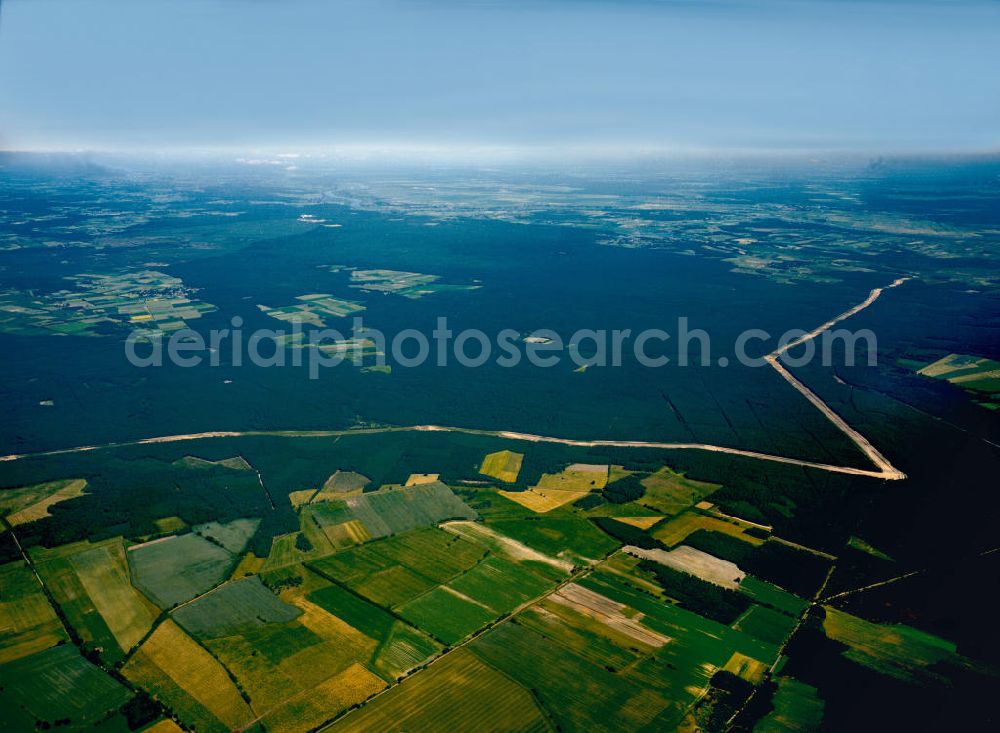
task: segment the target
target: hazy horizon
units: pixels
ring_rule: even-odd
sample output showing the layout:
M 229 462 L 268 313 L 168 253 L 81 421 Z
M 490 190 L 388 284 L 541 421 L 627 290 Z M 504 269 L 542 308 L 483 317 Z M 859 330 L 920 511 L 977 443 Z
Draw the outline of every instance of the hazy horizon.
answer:
M 531 0 L 513 3 L 390 0 L 270 3 L 225 0 L 129 3 L 118 0 L 5 0 L 0 7 L 0 149 L 159 153 L 340 151 L 333 154 L 485 159 L 522 156 L 640 157 L 678 155 L 989 153 L 1000 148 L 1000 81 L 990 71 L 1000 66 L 1000 4 L 967 0 L 942 6 L 917 0 L 885 2 L 605 2 L 601 0 Z

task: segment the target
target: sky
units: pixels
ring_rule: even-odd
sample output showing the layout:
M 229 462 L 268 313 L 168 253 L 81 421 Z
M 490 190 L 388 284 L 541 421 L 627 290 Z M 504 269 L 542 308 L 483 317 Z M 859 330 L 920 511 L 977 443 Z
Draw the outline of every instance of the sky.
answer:
M 1000 3 L 993 0 L 883 0 L 612 0 L 326 0 L 0 0 L 0 149 L 34 150 L 311 149 L 607 151 L 836 150 L 871 152 L 994 152 L 1000 147 Z

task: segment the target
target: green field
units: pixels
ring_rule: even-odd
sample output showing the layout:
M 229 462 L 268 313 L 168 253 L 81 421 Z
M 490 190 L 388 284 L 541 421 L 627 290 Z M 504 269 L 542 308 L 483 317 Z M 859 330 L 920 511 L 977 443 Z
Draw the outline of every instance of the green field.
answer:
M 753 733 L 809 733 L 820 730 L 825 705 L 823 700 L 819 697 L 816 688 L 789 677 L 778 677 L 777 688 L 771 702 L 773 709 L 756 724 Z
M 236 471 L 254 471 L 253 467 L 243 457 L 238 455 L 227 458 L 216 460 L 209 460 L 195 456 L 187 455 L 174 462 L 174 465 L 192 469 L 210 469 L 214 467 L 221 467 Z
M 656 472 L 645 478 L 641 482 L 646 491 L 644 496 L 636 502 L 655 511 L 670 515 L 677 514 L 707 497 L 721 487 L 717 484 L 693 480 L 664 466 Z
M 732 627 L 737 630 L 742 631 L 760 640 L 780 645 L 787 637 L 796 624 L 796 618 L 760 605 L 753 605 L 743 616 L 734 623 Z
M 425 662 L 440 651 L 441 646 L 424 633 L 397 618 L 389 612 L 357 595 L 348 589 L 332 583 L 312 572 L 303 570 L 307 575 L 301 590 L 308 601 L 315 604 L 331 615 L 340 619 L 376 642 L 377 646 L 366 664 L 373 671 L 389 682 Z
M 640 577 L 630 577 L 628 565 L 619 563 L 605 571 L 602 567 L 577 583 L 585 592 L 583 606 L 566 602 L 580 594 L 563 595 L 573 584 L 471 642 L 469 649 L 531 691 L 562 730 L 671 730 L 680 726 L 690 708 L 708 688 L 712 675 L 740 654 L 762 666 L 776 659 L 778 647 L 666 603 L 652 595 Z
M 965 666 L 965 659 L 959 654 L 954 643 L 915 628 L 901 624 L 878 624 L 838 610 L 830 606 L 824 606 L 823 630 L 829 638 L 847 645 L 849 649 L 844 653 L 848 658 L 881 673 L 912 681 L 928 680 L 939 675 L 946 664 Z
M 549 581 L 538 576 L 522 566 L 498 557 L 489 557 L 449 583 L 449 587 L 479 602 L 491 609 L 498 615 L 510 612 L 519 605 L 542 594 L 553 585 Z
M 81 274 L 65 278 L 75 283 L 76 290 L 70 291 L 64 289 L 44 294 L 7 291 L 0 299 L 0 329 L 14 333 L 38 334 L 47 332 L 70 335 L 98 335 L 108 333 L 108 323 L 121 327 L 143 325 L 151 330 L 172 331 L 186 327 L 185 320 L 196 319 L 216 309 L 213 305 L 188 299 L 182 280 L 154 270 L 136 270 L 111 274 Z
M 616 670 L 622 669 L 638 660 L 642 655 L 631 640 L 613 635 L 610 628 L 599 620 L 595 620 L 553 601 L 546 600 L 525 610 L 517 618 L 517 624 L 542 636 L 595 665 Z
M 0 643 L 0 665 L 43 650 L 68 640 L 68 636 L 33 574 L 23 561 L 17 561 L 0 566 Z
M 569 647 L 518 624 L 504 623 L 476 639 L 469 647 L 476 656 L 525 688 L 530 689 L 540 705 L 562 730 L 618 732 L 624 730 L 639 730 L 646 726 L 651 730 L 669 730 L 678 719 L 664 719 L 664 712 L 671 707 L 671 697 L 663 691 L 645 685 L 645 669 L 636 676 L 616 674 L 573 653 Z
M 317 572 L 348 587 L 361 596 L 386 609 L 395 609 L 402 617 L 446 644 L 453 643 L 528 600 L 546 592 L 562 574 L 537 561 L 518 561 L 490 554 L 487 547 L 439 529 L 417 530 L 340 552 L 308 564 Z M 311 599 L 325 607 L 324 598 L 338 603 L 339 592 L 332 590 L 321 590 Z M 372 615 L 368 622 L 380 632 L 388 623 L 388 619 Z M 349 614 L 352 604 L 348 599 L 339 597 Z
M 361 595 L 384 607 L 395 607 L 470 568 L 485 555 L 483 548 L 438 529 L 418 530 L 349 549 L 310 564 L 320 572 L 348 586 Z
M 134 584 L 161 608 L 166 609 L 187 601 L 209 590 L 227 577 L 236 561 L 232 553 L 196 534 L 192 533 L 158 540 L 131 548 L 128 553 Z
M 70 644 L 62 644 L 0 666 L 0 705 L 5 730 L 34 731 L 40 726 L 48 728 L 60 721 L 68 721 L 61 724 L 73 729 L 82 729 L 90 726 L 129 700 L 133 693 L 81 656 L 78 650 Z
M 529 692 L 464 649 L 459 649 L 357 711 L 350 713 L 331 728 L 334 733 L 380 733 L 412 731 L 475 731 L 479 733 L 542 733 L 551 729 Z
M 359 626 L 367 609 L 382 614 L 379 608 L 364 609 L 329 590 L 331 582 L 299 565 L 264 574 L 267 582 L 281 588 L 279 597 L 256 577 L 231 582 L 174 612 L 175 616 L 193 632 L 194 638 L 222 663 L 246 695 L 269 731 L 304 731 L 319 724 L 385 687 L 386 682 L 368 667 L 376 668 L 390 680 L 415 665 L 404 660 L 407 651 L 424 662 L 423 649 L 430 645 L 429 657 L 437 649 L 418 633 L 400 635 L 396 650 L 391 650 L 394 625 L 376 622 L 369 625 L 369 632 L 377 627 L 384 633 L 376 639 L 329 611 L 336 605 Z M 381 646 L 387 659 L 376 663 Z
M 617 548 L 619 544 L 588 521 L 577 517 L 542 516 L 529 519 L 496 520 L 488 522 L 488 526 L 500 533 L 549 556 L 571 561 L 577 564 L 586 564 L 600 559 Z
M 385 679 L 391 681 L 419 666 L 441 651 L 441 645 L 422 632 L 403 622 L 397 622 L 386 637 L 382 639 L 373 656 L 370 665 L 371 669 Z
M 808 602 L 772 584 L 760 580 L 752 575 L 747 575 L 740 584 L 740 590 L 756 603 L 770 606 L 789 615 L 796 616 L 800 615 L 808 605 Z
M 388 636 L 397 621 L 395 617 L 380 607 L 376 606 L 341 586 L 331 584 L 307 594 L 308 600 L 318 605 L 331 614 L 343 620 L 366 635 L 376 639 L 382 639 Z
M 441 587 L 436 587 L 411 601 L 399 607 L 399 613 L 410 622 L 447 644 L 454 644 L 493 620 L 498 614 L 474 601 L 463 598 Z
M 312 532 L 304 533 L 299 531 L 273 537 L 270 551 L 262 564 L 262 571 L 266 572 L 286 567 L 298 565 L 305 561 L 318 557 L 333 549 L 324 535 L 322 539 L 321 549 L 317 549 L 317 544 L 312 544 L 312 549 L 308 550 L 299 549 L 300 535 L 306 534 L 307 539 Z
M 672 638 L 687 636 L 703 640 L 710 639 L 721 644 L 723 648 L 769 663 L 776 659 L 778 650 L 775 644 L 762 641 L 669 603 L 665 603 L 651 596 L 637 584 L 632 583 L 629 578 L 599 570 L 580 581 L 581 585 L 627 605 L 644 614 L 643 623 L 658 632 Z
M 318 293 L 297 296 L 297 300 L 302 302 L 292 305 L 271 308 L 263 305 L 258 305 L 259 309 L 272 318 L 286 322 L 295 323 L 303 323 L 322 328 L 326 325 L 324 318 L 331 317 L 343 317 L 365 310 L 364 306 L 356 302 L 335 298 L 327 294 Z

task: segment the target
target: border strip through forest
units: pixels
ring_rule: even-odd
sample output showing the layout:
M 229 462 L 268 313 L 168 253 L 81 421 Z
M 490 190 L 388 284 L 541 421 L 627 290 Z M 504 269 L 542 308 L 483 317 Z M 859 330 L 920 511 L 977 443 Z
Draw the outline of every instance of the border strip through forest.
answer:
M 810 402 L 841 432 L 859 448 L 878 470 L 864 469 L 809 461 L 754 451 L 702 443 L 677 443 L 646 441 L 604 440 L 579 440 L 509 431 L 499 431 L 434 425 L 392 426 L 334 430 L 294 430 L 220 431 L 164 436 L 22 454 L 0 455 L 0 462 L 123 447 L 229 437 L 285 437 L 314 438 L 396 432 L 447 432 L 486 436 L 519 441 L 552 443 L 576 447 L 614 447 L 665 450 L 700 450 L 805 467 L 830 472 L 892 480 L 905 479 L 906 475 L 894 466 L 863 435 L 853 428 L 818 396 L 790 373 L 779 361 L 781 355 L 790 349 L 812 340 L 828 329 L 872 305 L 885 290 L 899 286 L 910 278 L 902 277 L 885 286 L 873 289 L 865 300 L 811 331 L 768 354 L 764 359 L 787 382 Z

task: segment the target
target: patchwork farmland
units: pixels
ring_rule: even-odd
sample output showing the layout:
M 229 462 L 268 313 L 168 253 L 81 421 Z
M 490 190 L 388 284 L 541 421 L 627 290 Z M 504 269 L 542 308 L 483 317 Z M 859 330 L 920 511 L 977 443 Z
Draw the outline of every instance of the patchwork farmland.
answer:
M 702 500 L 714 489 L 666 468 L 639 472 L 614 464 L 578 463 L 545 473 L 525 492 L 473 481 L 455 490 L 437 474 L 402 471 L 397 482 L 375 488 L 370 478 L 355 470 L 318 471 L 310 489 L 290 481 L 287 507 L 298 529 L 270 537 L 270 553 L 257 555 L 255 539 L 266 524 L 260 516 L 199 521 L 172 511 L 156 518 L 153 532 L 132 542 L 121 537 L 29 549 L 21 560 L 0 566 L 0 673 L 6 681 L 0 696 L 14 706 L 13 721 L 53 723 L 56 712 L 82 724 L 122 720 L 148 695 L 152 730 L 245 731 L 461 730 L 584 731 L 718 729 L 717 723 L 766 689 L 774 708 L 760 715 L 761 730 L 810 725 L 824 713 L 815 688 L 782 671 L 788 639 L 822 615 L 822 634 L 845 647 L 846 660 L 911 684 L 938 678 L 940 669 L 968 670 L 975 665 L 948 642 L 901 625 L 877 624 L 811 600 L 831 560 L 720 512 Z M 514 483 L 522 466 L 519 454 L 501 450 L 474 468 L 504 484 Z M 184 458 L 173 463 L 184 472 L 252 474 L 247 460 Z M 44 692 L 10 676 L 22 673 L 79 689 L 79 701 L 40 704 Z M 560 494 L 593 496 L 623 482 L 646 491 L 624 501 L 579 506 Z M 6 499 L 15 513 L 57 494 L 68 484 L 36 484 Z

